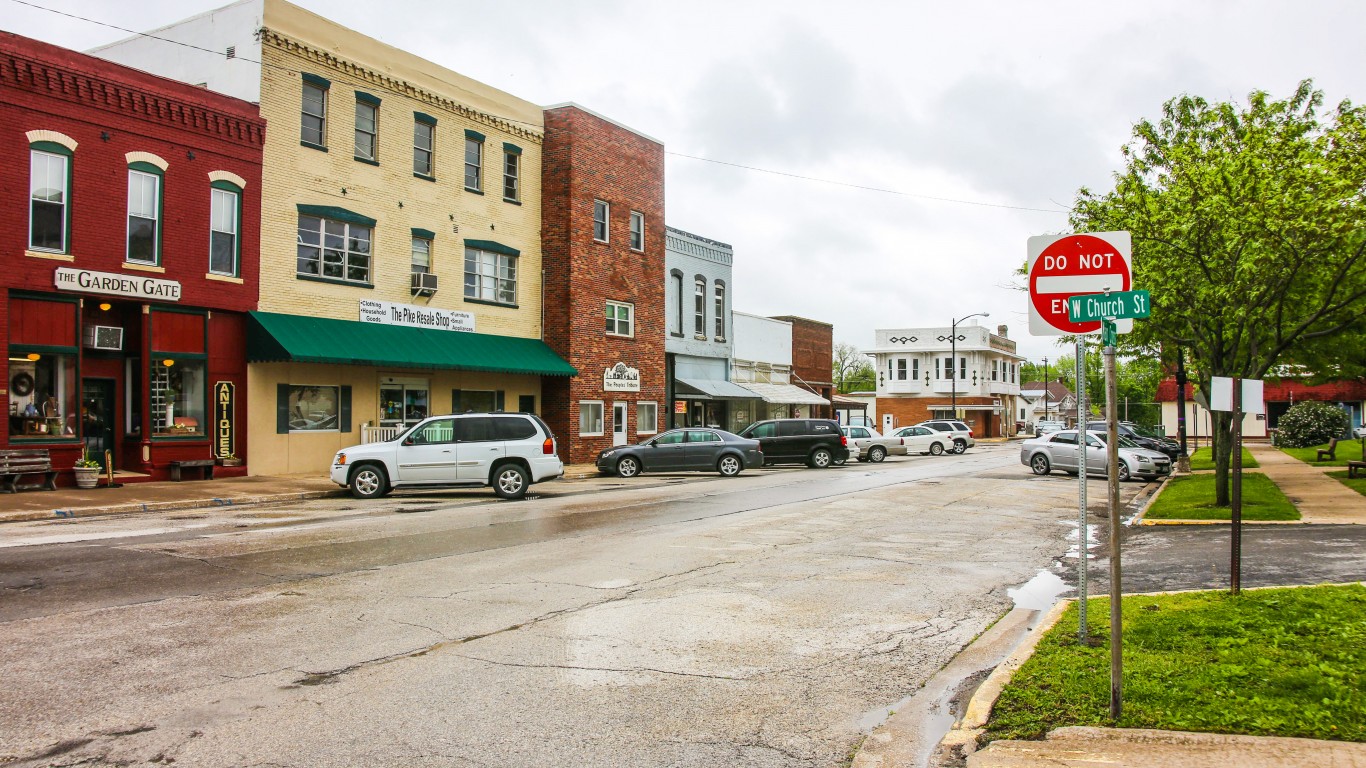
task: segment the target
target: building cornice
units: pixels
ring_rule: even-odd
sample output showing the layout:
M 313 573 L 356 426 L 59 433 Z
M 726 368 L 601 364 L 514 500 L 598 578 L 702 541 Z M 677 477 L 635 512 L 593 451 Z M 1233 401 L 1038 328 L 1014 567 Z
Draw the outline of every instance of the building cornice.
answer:
M 475 122 L 539 145 L 543 143 L 543 133 L 532 130 L 524 124 L 482 111 L 448 97 L 412 84 L 407 81 L 384 74 L 293 38 L 281 32 L 262 27 L 259 34 L 263 46 L 271 46 L 283 52 L 306 60 L 319 66 L 371 85 L 456 114 Z

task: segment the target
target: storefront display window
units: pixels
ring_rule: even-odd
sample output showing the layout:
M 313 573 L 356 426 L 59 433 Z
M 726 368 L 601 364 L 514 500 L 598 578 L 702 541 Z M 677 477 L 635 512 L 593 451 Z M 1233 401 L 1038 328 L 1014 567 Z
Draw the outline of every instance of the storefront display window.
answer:
M 154 362 L 151 372 L 150 399 L 150 409 L 153 435 L 163 437 L 203 437 L 206 433 L 207 420 L 205 416 L 206 388 L 206 365 L 204 360 L 165 358 Z
M 336 431 L 339 427 L 339 407 L 340 399 L 338 386 L 307 386 L 291 385 L 288 401 L 290 431 Z
M 13 438 L 56 438 L 77 436 L 77 406 L 76 364 L 75 355 L 31 352 L 11 347 L 9 357 L 9 408 L 10 418 L 9 435 Z
M 424 419 L 429 415 L 429 391 L 427 382 L 415 382 L 408 383 L 397 382 L 381 385 L 380 393 L 381 426 L 408 426 Z

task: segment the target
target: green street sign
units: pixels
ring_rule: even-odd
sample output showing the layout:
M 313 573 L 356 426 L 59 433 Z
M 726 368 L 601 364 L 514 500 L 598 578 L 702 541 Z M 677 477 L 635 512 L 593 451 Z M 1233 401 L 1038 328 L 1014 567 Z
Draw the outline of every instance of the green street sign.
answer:
M 1121 319 L 1146 318 L 1150 316 L 1150 293 L 1145 290 L 1078 295 L 1067 298 L 1067 304 L 1069 321 L 1073 323 Z

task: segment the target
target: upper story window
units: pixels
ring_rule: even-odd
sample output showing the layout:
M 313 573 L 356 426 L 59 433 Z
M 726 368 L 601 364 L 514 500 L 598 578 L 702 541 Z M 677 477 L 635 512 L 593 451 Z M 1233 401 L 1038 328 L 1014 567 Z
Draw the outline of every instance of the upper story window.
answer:
M 414 121 L 413 152 L 413 174 L 430 177 L 434 175 L 435 122 L 417 116 Z
M 520 200 L 520 165 L 521 149 L 512 144 L 504 143 L 504 149 L 503 196 L 505 200 L 515 202 Z
M 209 273 L 234 277 L 238 275 L 239 259 L 240 191 L 236 187 L 225 182 L 214 182 L 211 191 L 211 207 Z
M 960 367 L 959 376 L 960 379 L 967 379 L 967 357 L 960 357 L 959 360 Z
M 414 236 L 411 242 L 411 272 L 416 273 L 428 273 L 431 268 L 431 251 L 432 241 L 426 238 Z
M 379 99 L 362 92 L 356 92 L 355 119 L 355 156 L 358 159 L 377 163 L 377 127 L 379 103 Z
M 126 262 L 154 265 L 159 263 L 161 196 L 162 175 L 160 169 L 145 162 L 136 162 L 129 166 L 128 183 L 128 218 Z
M 471 191 L 482 192 L 482 152 L 484 136 L 474 131 L 466 130 L 465 149 L 465 176 L 464 185 L 466 189 Z
M 44 149 L 30 148 L 30 205 L 29 248 L 42 251 L 65 253 L 68 249 L 67 238 L 69 215 L 68 209 L 71 153 L 65 147 L 47 142 L 42 142 Z
M 725 312 L 726 290 L 724 283 L 718 280 L 715 285 L 714 290 L 714 316 L 715 336 L 717 340 L 722 340 L 726 338 L 725 320 L 726 314 Z
M 605 310 L 606 316 L 606 331 L 608 335 L 623 336 L 630 337 L 634 335 L 634 304 L 612 301 L 607 301 Z
M 644 233 L 645 225 L 644 214 L 636 211 L 630 211 L 630 249 L 637 251 L 644 251 Z
M 911 361 L 912 370 L 911 368 L 911 380 L 919 380 L 919 358 L 913 358 Z
M 301 124 L 300 140 L 304 144 L 320 148 L 326 148 L 326 121 L 328 81 L 319 77 L 305 74 L 302 89 Z
M 370 285 L 372 229 L 365 225 L 302 214 L 298 218 L 297 251 L 297 274 Z
M 607 202 L 595 199 L 593 211 L 593 236 L 595 240 L 603 242 L 609 242 L 609 229 L 608 225 L 610 212 L 610 207 Z
M 669 318 L 669 330 L 672 335 L 683 336 L 683 313 L 684 309 L 683 274 L 675 269 L 670 276 L 671 289 L 670 293 L 675 305 L 674 311 Z
M 943 370 L 942 377 L 940 373 L 940 366 L 941 360 L 936 358 L 936 378 L 954 379 L 954 365 L 952 357 L 942 357 Z
M 698 336 L 704 336 L 706 331 L 705 320 L 706 288 L 706 279 L 701 276 L 695 278 L 694 301 L 694 333 Z
M 907 379 L 908 375 L 907 359 L 903 358 L 898 358 L 896 361 L 896 366 L 895 379 L 903 381 Z
M 515 304 L 517 283 L 517 256 L 503 253 L 498 253 L 467 246 L 465 259 L 464 294 L 466 298 L 503 304 Z

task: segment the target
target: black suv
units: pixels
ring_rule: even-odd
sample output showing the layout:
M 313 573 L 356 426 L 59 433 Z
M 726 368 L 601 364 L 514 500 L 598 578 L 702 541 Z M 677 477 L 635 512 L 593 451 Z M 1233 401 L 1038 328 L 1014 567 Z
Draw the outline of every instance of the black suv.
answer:
M 1146 434 L 1138 432 L 1132 425 L 1120 422 L 1118 426 L 1118 432 L 1121 436 L 1126 437 L 1144 448 L 1160 452 L 1166 455 L 1174 461 L 1180 453 L 1179 443 L 1168 438 L 1154 436 L 1150 433 Z M 1087 423 L 1086 430 L 1104 433 L 1108 429 L 1106 421 L 1093 421 Z
M 739 434 L 743 437 L 758 440 L 760 444 L 766 464 L 787 463 L 805 463 L 814 468 L 825 468 L 836 462 L 845 462 L 849 456 L 847 440 L 836 421 L 824 419 L 778 419 L 758 422 L 747 427 Z

